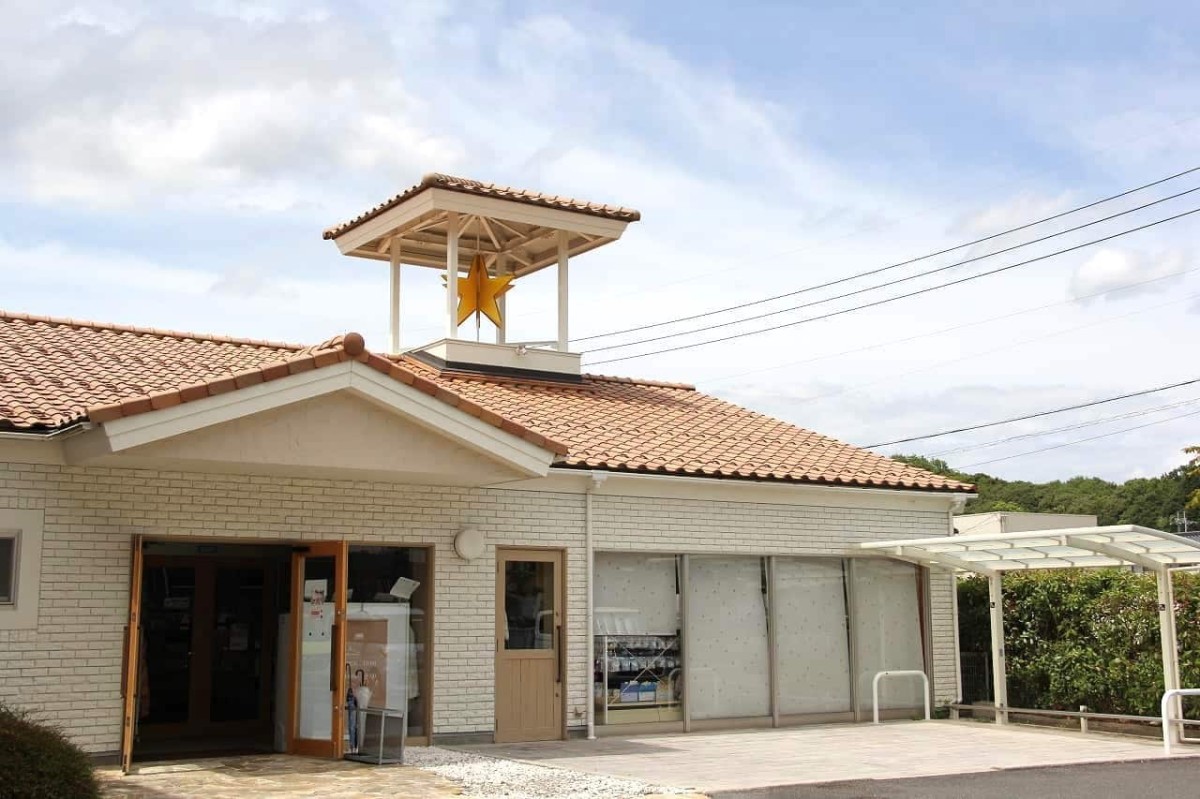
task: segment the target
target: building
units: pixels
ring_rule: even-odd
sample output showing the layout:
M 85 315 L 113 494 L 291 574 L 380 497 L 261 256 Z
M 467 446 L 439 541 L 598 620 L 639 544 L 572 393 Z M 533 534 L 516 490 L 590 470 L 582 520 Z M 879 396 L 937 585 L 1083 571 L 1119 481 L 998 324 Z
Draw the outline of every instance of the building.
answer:
M 410 741 L 537 740 L 607 732 L 870 719 L 872 676 L 882 669 L 921 669 L 930 677 L 937 703 L 957 698 L 952 578 L 857 546 L 863 541 L 947 534 L 970 487 L 673 384 L 581 374 L 579 355 L 568 352 L 568 271 L 571 258 L 618 239 L 637 211 L 433 175 L 395 198 L 324 234 L 346 255 L 387 263 L 391 276 L 391 341 L 372 349 L 354 332 L 308 347 L 5 313 L 0 318 L 0 556 L 0 698 L 42 712 L 94 754 L 139 758 L 228 746 L 338 756 L 355 743 L 343 709 L 349 692 L 360 705 L 405 710 Z M 415 267 L 454 270 L 446 292 L 447 333 L 440 341 L 402 350 L 399 319 L 402 270 Z M 504 287 L 543 267 L 558 271 L 558 320 L 548 342 L 505 343 Z M 496 320 L 496 344 L 465 341 L 457 327 L 476 311 Z M 900 715 L 921 704 L 918 689 L 888 683 L 884 704 Z
M 994 511 L 982 513 L 956 515 L 954 519 L 955 534 L 964 535 L 991 535 L 1003 533 L 1028 532 L 1032 531 L 1092 527 L 1098 524 L 1097 515 Z

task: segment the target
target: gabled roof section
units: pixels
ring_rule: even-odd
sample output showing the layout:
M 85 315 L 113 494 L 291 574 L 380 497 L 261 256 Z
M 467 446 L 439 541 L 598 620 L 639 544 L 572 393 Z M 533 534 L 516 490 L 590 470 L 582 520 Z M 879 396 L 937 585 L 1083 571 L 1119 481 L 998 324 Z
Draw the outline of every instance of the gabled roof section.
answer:
M 690 385 L 587 375 L 579 383 L 521 380 L 438 370 L 422 361 L 402 355 L 403 364 L 442 387 L 564 443 L 569 452 L 557 466 L 625 472 L 862 487 L 895 488 L 958 492 L 973 491 L 973 487 L 893 460 L 702 393 Z
M 366 351 L 362 335 L 351 332 L 310 347 L 227 338 L 0 312 L 0 428 L 45 432 L 83 421 L 101 423 L 184 404 L 353 359 L 504 431 L 561 456 L 567 452 L 563 444 L 457 396 L 385 357 Z
M 419 183 L 343 223 L 327 228 L 323 233 L 323 239 L 330 240 L 368 221 L 428 189 L 438 188 L 476 196 L 497 198 L 537 206 L 562 210 L 626 222 L 640 221 L 641 216 L 639 211 L 621 206 L 610 205 L 489 183 L 438 173 L 429 173 L 424 176 Z
M 699 392 L 687 385 L 587 375 L 578 382 L 522 379 L 441 370 L 408 356 L 388 357 L 367 351 L 361 335 L 349 332 L 312 347 L 119 326 L 0 312 L 0 430 L 53 431 L 81 421 L 100 423 L 179 405 L 349 360 L 357 361 L 504 431 L 560 456 L 557 467 L 621 472 L 841 486 L 967 493 L 973 486 L 927 472 Z

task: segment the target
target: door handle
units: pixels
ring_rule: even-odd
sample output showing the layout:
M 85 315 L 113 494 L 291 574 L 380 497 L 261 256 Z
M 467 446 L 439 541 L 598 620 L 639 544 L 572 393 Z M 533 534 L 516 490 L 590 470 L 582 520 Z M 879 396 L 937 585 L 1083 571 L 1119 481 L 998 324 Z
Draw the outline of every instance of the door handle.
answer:
M 337 687 L 336 683 L 339 665 L 337 639 L 338 641 L 338 623 L 331 624 L 330 631 L 331 650 L 330 659 L 330 667 L 329 688 L 330 692 L 336 692 Z M 335 703 L 337 699 L 335 696 Z
M 558 624 L 555 629 L 556 660 L 557 664 L 555 679 L 555 683 L 561 683 L 562 679 L 564 664 L 564 648 L 562 638 L 562 625 Z

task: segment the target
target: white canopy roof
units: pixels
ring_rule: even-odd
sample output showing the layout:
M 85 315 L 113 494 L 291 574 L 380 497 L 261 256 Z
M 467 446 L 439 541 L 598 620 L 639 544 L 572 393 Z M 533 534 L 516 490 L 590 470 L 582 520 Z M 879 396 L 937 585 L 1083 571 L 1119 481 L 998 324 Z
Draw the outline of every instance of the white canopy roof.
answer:
M 1115 525 L 986 535 L 959 535 L 865 543 L 860 547 L 927 566 L 988 574 L 1015 570 L 1107 567 L 1137 565 L 1156 571 L 1175 566 L 1200 564 L 1200 542 L 1154 529 L 1135 525 Z

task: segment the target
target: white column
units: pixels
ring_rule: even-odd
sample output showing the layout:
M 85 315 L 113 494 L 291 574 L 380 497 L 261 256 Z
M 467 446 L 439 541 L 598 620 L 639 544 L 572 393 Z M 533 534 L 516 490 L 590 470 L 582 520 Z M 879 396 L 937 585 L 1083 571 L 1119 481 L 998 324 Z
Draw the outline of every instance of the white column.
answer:
M 454 339 L 458 338 L 457 310 L 458 300 L 457 284 L 458 276 L 458 243 L 460 231 L 460 221 L 458 212 L 447 212 L 447 241 L 446 250 L 447 258 L 446 293 L 447 315 L 447 339 Z
M 1003 618 L 1002 574 L 998 571 L 988 575 L 989 587 L 991 644 L 992 651 L 994 704 L 996 709 L 995 720 L 996 724 L 1006 724 L 1008 719 L 1005 641 Z
M 568 251 L 569 235 L 567 231 L 559 230 L 557 239 L 558 247 L 558 316 L 557 351 L 564 352 L 568 351 Z
M 497 326 L 495 339 L 497 344 L 504 344 L 506 340 L 507 310 L 506 309 L 506 295 L 502 294 L 497 300 L 501 318 L 501 324 Z M 506 274 L 506 266 L 503 254 L 497 254 L 495 264 L 496 275 L 499 276 Z
M 1180 688 L 1177 644 L 1172 584 L 1170 572 L 1165 567 L 1157 570 L 1157 590 L 1161 645 L 1164 679 L 1164 691 Z M 1181 699 L 1175 698 L 1170 704 L 1169 713 L 1172 718 L 1182 717 Z M 1178 743 L 1181 737 L 1180 725 L 1172 724 L 1169 735 L 1172 743 Z
M 391 239 L 390 246 L 390 332 L 389 343 L 391 354 L 398 354 L 400 350 L 400 313 L 401 279 L 401 237 L 397 235 Z

